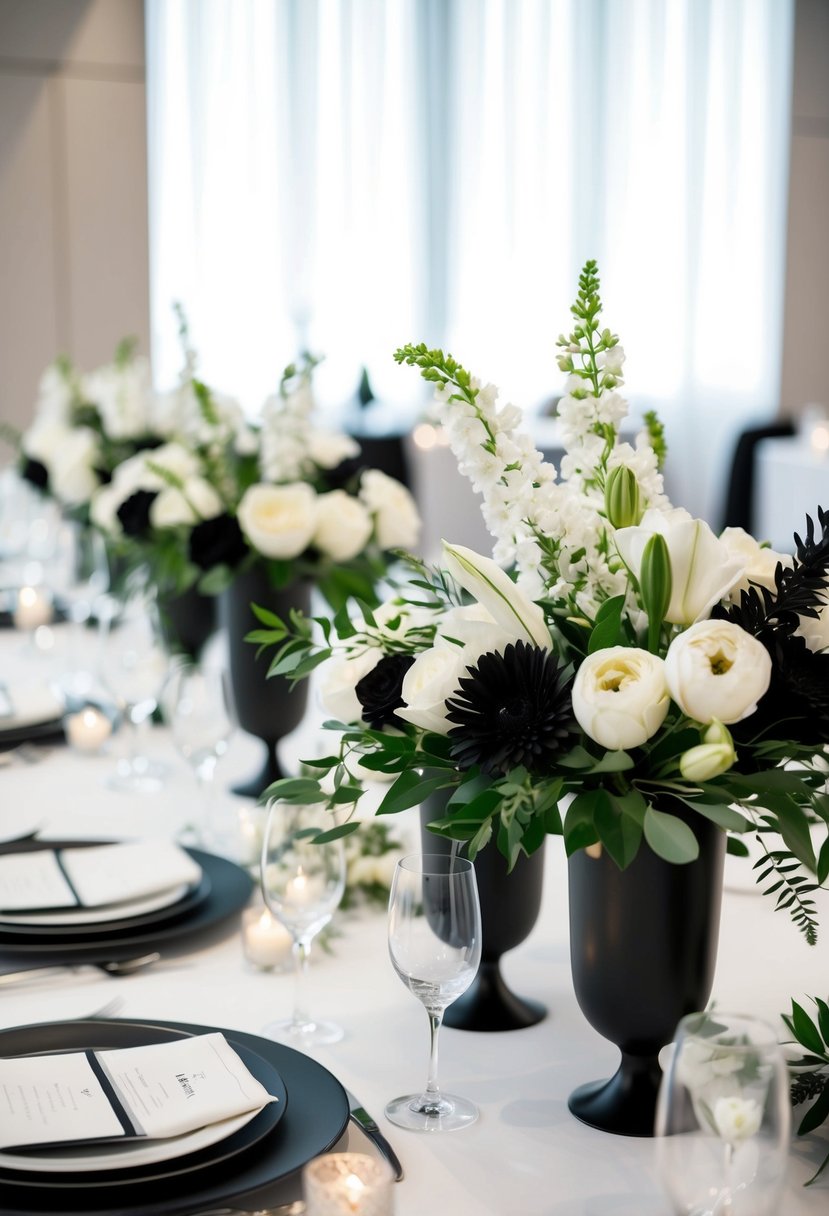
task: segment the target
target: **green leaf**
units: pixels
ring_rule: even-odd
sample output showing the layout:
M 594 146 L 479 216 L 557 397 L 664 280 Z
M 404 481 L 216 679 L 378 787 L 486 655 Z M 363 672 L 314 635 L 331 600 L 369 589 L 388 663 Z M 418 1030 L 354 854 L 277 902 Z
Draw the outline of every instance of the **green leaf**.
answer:
M 754 774 L 729 773 L 729 782 L 733 787 L 745 792 L 759 794 L 761 806 L 763 801 L 763 795 L 769 792 L 781 792 L 793 794 L 801 794 L 807 784 L 804 779 L 804 773 L 799 770 L 788 770 L 777 768 Z
M 797 1134 L 801 1136 L 805 1135 L 817 1128 L 829 1117 L 829 1087 L 826 1087 L 803 1117 L 797 1130 Z
M 606 600 L 599 609 L 589 638 L 587 652 L 591 654 L 598 650 L 605 649 L 616 645 L 619 637 L 622 615 L 625 599 L 625 595 L 619 595 Z
M 829 1051 L 829 1005 L 824 1001 L 819 998 L 814 998 L 818 1009 L 818 1016 L 820 1032 L 826 1045 L 826 1050 Z
M 310 778 L 282 778 L 265 789 L 259 798 L 259 802 L 267 802 L 273 800 L 280 800 L 300 804 L 309 804 L 324 801 L 325 797 L 317 780 Z
M 741 832 L 749 831 L 751 825 L 746 818 L 730 806 L 720 803 L 713 804 L 680 795 L 682 801 L 693 810 L 726 830 Z
M 432 793 L 446 784 L 446 778 L 442 776 L 424 780 L 421 774 L 414 770 L 405 770 L 397 779 L 388 790 L 377 809 L 376 814 L 393 814 L 421 803 Z
M 319 768 L 324 770 L 328 770 L 340 763 L 340 757 L 335 755 L 308 760 L 303 760 L 302 765 L 313 768 Z
M 743 841 L 729 836 L 726 842 L 726 850 L 729 854 L 745 858 L 749 856 L 749 850 Z
M 695 860 L 699 854 L 699 845 L 691 828 L 675 816 L 648 806 L 644 821 L 644 833 L 648 844 L 656 854 L 672 864 L 686 864 Z
M 829 877 L 829 835 L 820 849 L 817 866 L 817 880 L 820 885 L 824 885 Z
M 487 818 L 480 826 L 475 834 L 468 843 L 467 854 L 470 860 L 474 860 L 478 853 L 488 844 L 491 839 L 493 828 L 492 820 Z
M 791 1023 L 798 1042 L 808 1050 L 818 1055 L 822 1055 L 826 1051 L 818 1028 L 803 1008 L 796 1001 L 792 1000 L 792 1012 Z
M 565 847 L 568 857 L 582 848 L 598 842 L 599 836 L 593 820 L 593 816 L 598 790 L 590 790 L 581 792 L 575 797 L 566 811 L 563 828 Z
M 829 1151 L 820 1166 L 814 1175 L 804 1183 L 804 1186 L 810 1186 L 817 1180 L 829 1163 Z
M 334 827 L 315 836 L 312 843 L 319 844 L 330 843 L 348 836 L 359 830 L 360 825 L 359 821 L 350 821 Z
M 256 603 L 250 603 L 251 610 L 260 622 L 283 634 L 287 633 L 287 627 L 282 619 L 276 614 L 270 610 Z
M 630 864 L 636 855 L 641 841 L 642 828 L 635 820 L 616 807 L 605 790 L 598 790 L 593 813 L 593 821 L 602 843 L 618 867 L 623 870 Z

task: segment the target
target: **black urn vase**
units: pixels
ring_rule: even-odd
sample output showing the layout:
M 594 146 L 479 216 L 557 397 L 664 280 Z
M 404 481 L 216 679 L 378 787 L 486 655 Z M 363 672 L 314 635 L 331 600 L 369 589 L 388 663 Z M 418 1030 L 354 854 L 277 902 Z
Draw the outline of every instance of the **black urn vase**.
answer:
M 244 640 L 250 631 L 261 626 L 251 607 L 254 602 L 285 618 L 293 608 L 309 612 L 311 587 L 307 582 L 296 582 L 284 588 L 275 588 L 269 580 L 266 567 L 255 566 L 238 574 L 221 598 L 221 616 L 228 635 L 230 677 L 238 722 L 242 729 L 262 740 L 266 748 L 266 756 L 262 770 L 248 782 L 233 789 L 240 795 L 256 798 L 272 783 L 284 776 L 277 755 L 278 742 L 297 727 L 304 716 L 307 700 L 307 686 L 303 681 L 291 688 L 288 679 L 282 676 L 266 677 L 272 656 L 266 653 L 258 657 L 257 646 Z
M 691 824 L 701 849 L 695 862 L 677 866 L 660 859 L 644 842 L 630 867 L 621 871 L 605 850 L 579 851 L 569 858 L 569 895 L 571 962 L 575 993 L 581 1010 L 594 1029 L 619 1047 L 623 1059 L 613 1077 L 584 1085 L 569 1095 L 569 1110 L 583 1122 L 604 1131 L 633 1136 L 653 1136 L 656 1104 L 661 1077 L 658 1055 L 685 1014 L 705 1008 L 712 987 L 717 950 L 726 835 L 711 822 L 674 799 L 663 799 L 658 806 Z
M 218 609 L 216 597 L 201 594 L 194 585 L 180 594 L 170 595 L 159 592 L 157 598 L 159 624 L 163 640 L 170 652 L 197 661 L 205 644 L 218 627 Z
M 506 984 L 500 970 L 500 957 L 526 939 L 536 923 L 541 903 L 544 862 L 544 846 L 530 856 L 520 856 L 512 872 L 508 872 L 508 862 L 491 842 L 474 860 L 482 916 L 482 958 L 478 973 L 467 991 L 446 1009 L 442 1023 L 456 1029 L 485 1032 L 518 1030 L 537 1024 L 546 1016 L 547 1010 L 541 1003 L 518 996 Z M 447 795 L 436 794 L 425 801 L 421 808 L 421 839 L 423 853 L 450 853 L 452 842 L 429 831 L 426 824 L 442 815 Z

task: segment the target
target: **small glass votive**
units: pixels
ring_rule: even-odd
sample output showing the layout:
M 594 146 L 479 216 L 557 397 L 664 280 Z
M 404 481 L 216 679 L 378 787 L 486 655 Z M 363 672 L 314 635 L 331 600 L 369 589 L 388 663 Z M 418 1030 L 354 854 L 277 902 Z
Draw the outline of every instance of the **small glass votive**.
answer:
M 72 748 L 80 753 L 93 754 L 98 753 L 111 736 L 113 729 L 113 720 L 99 706 L 87 704 L 76 708 L 68 709 L 63 718 L 63 725 L 67 741 Z
M 23 631 L 33 631 L 42 626 L 47 625 L 52 621 L 54 613 L 52 600 L 50 594 L 41 587 L 27 585 L 20 588 L 13 614 L 13 623 L 16 628 Z
M 270 971 L 283 965 L 290 957 L 293 941 L 289 932 L 273 915 L 267 907 L 260 904 L 243 910 L 241 931 L 243 953 L 247 961 L 254 967 L 260 970 Z
M 333 1153 L 318 1157 L 310 1162 L 303 1171 L 303 1195 L 305 1202 L 305 1216 L 393 1216 L 393 1173 L 386 1163 L 366 1154 L 354 1153 Z

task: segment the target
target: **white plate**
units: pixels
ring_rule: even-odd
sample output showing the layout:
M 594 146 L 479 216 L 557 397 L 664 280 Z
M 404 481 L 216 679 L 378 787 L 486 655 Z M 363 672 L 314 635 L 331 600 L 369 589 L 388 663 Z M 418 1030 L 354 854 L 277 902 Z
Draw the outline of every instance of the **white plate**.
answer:
M 129 1168 L 166 1161 L 189 1154 L 210 1146 L 232 1135 L 261 1113 L 255 1110 L 196 1130 L 183 1135 L 160 1140 L 130 1142 L 128 1146 L 119 1143 L 100 1145 L 79 1146 L 62 1152 L 16 1154 L 11 1152 L 0 1152 L 0 1168 L 39 1173 L 68 1172 L 87 1172 Z
M 90 909 L 84 908 L 61 911 L 46 911 L 39 913 L 27 913 L 5 914 L 0 917 L 0 926 L 17 924 L 29 926 L 41 926 L 45 928 L 53 926 L 100 924 L 132 917 L 173 905 L 181 900 L 193 887 L 185 883 L 161 892 L 123 903 Z

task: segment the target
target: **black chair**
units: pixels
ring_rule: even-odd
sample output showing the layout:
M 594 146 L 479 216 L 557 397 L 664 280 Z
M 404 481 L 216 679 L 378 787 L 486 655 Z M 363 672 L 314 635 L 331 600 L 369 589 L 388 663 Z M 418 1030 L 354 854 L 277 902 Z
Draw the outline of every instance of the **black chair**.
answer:
M 754 506 L 753 501 L 755 482 L 756 450 L 758 445 L 766 439 L 789 437 L 795 435 L 795 426 L 790 420 L 781 420 L 776 422 L 744 430 L 738 438 L 732 459 L 726 496 L 722 527 L 740 527 L 753 533 Z

